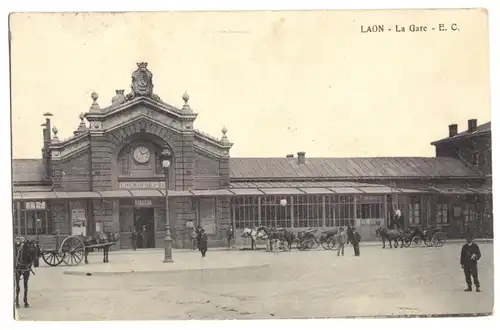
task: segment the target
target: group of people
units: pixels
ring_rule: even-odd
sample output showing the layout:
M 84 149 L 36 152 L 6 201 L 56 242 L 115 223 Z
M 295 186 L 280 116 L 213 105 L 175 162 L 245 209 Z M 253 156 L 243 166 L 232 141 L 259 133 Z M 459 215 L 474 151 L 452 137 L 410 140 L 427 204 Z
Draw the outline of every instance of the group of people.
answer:
M 352 244 L 354 251 L 354 256 L 360 256 L 359 244 L 361 241 L 361 237 L 359 233 L 355 227 L 348 225 L 346 231 L 342 226 L 339 230 L 338 234 L 336 234 L 335 239 L 336 244 L 338 247 L 337 256 L 344 255 L 344 248 L 346 244 Z

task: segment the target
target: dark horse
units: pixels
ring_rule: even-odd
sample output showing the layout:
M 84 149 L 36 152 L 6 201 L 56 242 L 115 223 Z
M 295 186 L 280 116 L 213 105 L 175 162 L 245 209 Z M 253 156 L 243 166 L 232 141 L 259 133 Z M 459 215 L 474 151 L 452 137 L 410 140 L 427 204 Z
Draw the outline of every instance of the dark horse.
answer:
M 28 300 L 28 285 L 30 273 L 34 273 L 32 267 L 39 267 L 39 259 L 41 252 L 37 241 L 33 240 L 27 240 L 23 238 L 15 240 L 14 249 L 15 253 L 14 266 L 16 295 L 15 302 L 16 308 L 20 308 L 19 300 L 20 286 L 20 278 L 23 277 L 24 295 L 24 307 L 26 308 L 30 307 Z
M 261 231 L 265 233 L 269 241 L 270 250 L 273 251 L 273 242 L 276 243 L 279 241 L 285 241 L 287 244 L 288 251 L 290 251 L 292 247 L 292 244 L 295 238 L 295 234 L 291 231 L 284 228 L 270 228 L 265 226 L 261 226 L 257 228 L 257 233 L 261 232 Z
M 386 239 L 389 243 L 390 248 L 392 248 L 392 241 L 394 241 L 394 246 L 396 249 L 398 245 L 398 241 L 402 242 L 400 243 L 402 249 L 405 236 L 405 234 L 401 231 L 393 229 L 388 229 L 380 227 L 375 232 L 375 233 L 377 237 L 381 237 L 383 244 L 383 248 L 385 248 L 385 245 Z
M 105 232 L 95 237 L 87 236 L 83 238 L 85 249 L 85 264 L 88 264 L 88 253 L 101 250 L 103 251 L 103 263 L 109 262 L 108 254 L 110 246 L 116 244 L 120 234 L 114 234 L 107 232 Z

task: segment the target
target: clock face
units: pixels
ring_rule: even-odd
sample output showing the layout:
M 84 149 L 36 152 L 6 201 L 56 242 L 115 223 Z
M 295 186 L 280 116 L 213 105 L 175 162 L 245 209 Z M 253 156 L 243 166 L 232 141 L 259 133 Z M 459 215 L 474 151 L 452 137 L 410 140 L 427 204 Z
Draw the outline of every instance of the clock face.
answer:
M 136 162 L 143 164 L 148 162 L 150 158 L 150 152 L 148 148 L 143 146 L 139 146 L 141 147 L 137 147 L 134 151 L 133 156 Z

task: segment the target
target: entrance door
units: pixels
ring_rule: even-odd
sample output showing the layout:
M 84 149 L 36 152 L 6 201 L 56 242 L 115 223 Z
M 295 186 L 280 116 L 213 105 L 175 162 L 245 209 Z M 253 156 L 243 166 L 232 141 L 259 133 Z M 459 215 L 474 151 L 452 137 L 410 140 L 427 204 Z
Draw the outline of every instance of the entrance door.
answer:
M 155 237 L 154 214 L 154 208 L 134 208 L 134 226 L 140 230 L 140 235 L 138 236 L 137 245 L 138 248 L 155 248 Z

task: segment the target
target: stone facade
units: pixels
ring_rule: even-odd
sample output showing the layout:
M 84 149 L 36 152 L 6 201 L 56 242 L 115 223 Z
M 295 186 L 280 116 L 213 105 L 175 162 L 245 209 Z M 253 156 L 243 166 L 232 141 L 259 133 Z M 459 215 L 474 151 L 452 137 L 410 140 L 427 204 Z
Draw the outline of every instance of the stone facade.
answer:
M 53 190 L 63 192 L 90 192 L 117 191 L 131 187 L 135 190 L 165 189 L 165 176 L 158 157 L 164 148 L 171 151 L 173 160 L 169 171 L 168 190 L 176 191 L 229 188 L 229 151 L 231 144 L 224 135 L 222 140 L 211 137 L 194 129 L 194 122 L 197 115 L 188 105 L 189 95 L 183 95 L 184 107 L 178 109 L 164 102 L 152 92 L 152 75 L 147 69 L 147 63 L 138 63 L 138 70 L 133 74 L 132 93 L 125 97 L 122 89 L 118 91 L 109 107 L 101 108 L 98 103 L 98 95 L 93 92 L 91 109 L 81 116 L 82 121 L 74 136 L 64 141 L 59 141 L 55 127 L 47 145 L 49 160 L 51 176 Z M 61 235 L 71 235 L 71 214 L 73 209 L 84 209 L 87 222 L 86 234 L 91 235 L 100 230 L 121 233 L 121 246 L 130 247 L 130 229 L 123 223 L 129 223 L 137 206 L 129 201 L 117 199 L 95 200 L 83 198 L 72 202 L 54 201 L 54 220 Z M 199 222 L 204 215 L 197 212 L 196 206 L 198 202 L 194 197 L 170 197 L 169 202 L 171 229 L 175 247 L 185 247 L 190 238 L 186 225 L 187 221 Z M 213 242 L 221 238 L 220 229 L 229 225 L 229 201 L 227 197 L 206 197 L 213 200 L 214 230 L 209 236 Z M 165 233 L 165 207 L 163 198 L 142 198 L 150 201 L 150 205 L 142 206 L 154 209 L 154 247 L 162 247 Z M 145 160 L 136 160 L 134 153 L 140 147 L 143 152 L 151 156 Z M 87 127 L 84 122 L 84 118 L 90 123 Z M 142 79 L 142 84 L 138 85 L 137 79 Z M 151 86 L 143 90 L 138 87 Z

